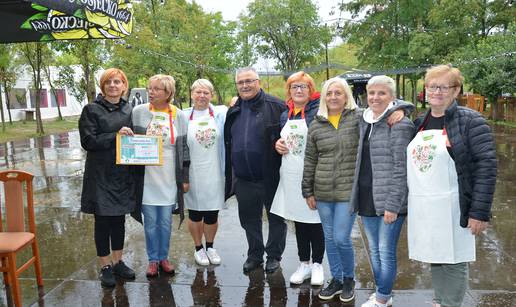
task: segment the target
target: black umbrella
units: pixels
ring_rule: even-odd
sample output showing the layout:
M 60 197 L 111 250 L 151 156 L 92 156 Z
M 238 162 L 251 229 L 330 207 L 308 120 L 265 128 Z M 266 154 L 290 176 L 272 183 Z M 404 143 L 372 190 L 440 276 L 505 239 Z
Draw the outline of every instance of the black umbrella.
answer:
M 122 38 L 132 33 L 132 21 L 133 13 L 130 1 L 126 0 L 71 1 L 53 0 L 0 0 L 0 24 L 4 30 L 0 32 L 0 43 L 35 41 L 43 41 L 73 39 L 106 38 Z

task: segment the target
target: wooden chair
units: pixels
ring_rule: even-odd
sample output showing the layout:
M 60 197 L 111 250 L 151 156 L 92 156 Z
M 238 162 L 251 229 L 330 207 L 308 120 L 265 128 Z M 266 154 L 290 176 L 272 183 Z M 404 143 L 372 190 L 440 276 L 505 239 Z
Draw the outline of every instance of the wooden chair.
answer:
M 39 287 L 43 286 L 39 252 L 37 244 L 36 229 L 34 215 L 32 182 L 33 175 L 26 172 L 15 170 L 0 171 L 0 181 L 3 182 L 5 195 L 5 216 L 6 228 L 2 223 L 2 214 L 0 205 L 0 271 L 3 272 L 4 284 L 12 289 L 12 296 L 15 306 L 22 307 L 22 299 L 20 285 L 17 277 L 33 263 L 35 268 L 37 283 Z M 21 251 L 30 244 L 32 247 L 32 257 L 20 267 L 17 266 L 16 259 L 17 253 Z M 28 230 L 26 230 L 25 223 L 24 200 L 24 189 L 26 194 Z

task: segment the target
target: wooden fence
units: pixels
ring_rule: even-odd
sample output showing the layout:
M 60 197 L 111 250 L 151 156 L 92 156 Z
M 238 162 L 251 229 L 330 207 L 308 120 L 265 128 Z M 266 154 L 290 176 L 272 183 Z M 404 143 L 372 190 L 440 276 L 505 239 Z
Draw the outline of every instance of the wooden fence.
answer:
M 496 106 L 488 105 L 487 106 L 485 97 L 477 94 L 473 94 L 469 95 L 464 95 L 459 98 L 459 104 L 467 107 L 477 111 L 483 114 L 487 117 L 494 120 L 516 122 L 516 97 L 498 97 L 497 101 Z

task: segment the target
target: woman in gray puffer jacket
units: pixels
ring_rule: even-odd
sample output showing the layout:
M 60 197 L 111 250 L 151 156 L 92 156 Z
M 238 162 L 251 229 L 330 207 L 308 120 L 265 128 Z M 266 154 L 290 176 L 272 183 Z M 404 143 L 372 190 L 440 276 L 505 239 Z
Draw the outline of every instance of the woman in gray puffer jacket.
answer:
M 351 200 L 359 137 L 359 121 L 362 116 L 362 111 L 358 109 L 347 82 L 343 78 L 335 77 L 324 83 L 321 96 L 319 111 L 309 127 L 305 154 L 302 184 L 302 193 L 310 208 L 317 209 L 322 223 L 325 240 L 325 247 L 332 277 L 329 285 L 320 291 L 319 298 L 328 300 L 340 294 L 340 301 L 349 302 L 354 299 L 354 253 L 350 235 L 356 215 L 350 201 Z M 398 120 L 404 116 L 401 110 L 390 116 L 389 120 L 396 118 Z
M 367 85 L 367 96 L 368 106 L 359 122 L 360 134 L 358 153 L 353 188 L 352 205 L 355 211 L 360 215 L 368 241 L 369 251 L 376 287 L 376 291 L 362 307 L 384 306 L 392 305 L 391 293 L 396 275 L 397 264 L 396 251 L 401 229 L 406 217 L 407 209 L 406 150 L 414 132 L 414 124 L 406 116 L 399 122 L 392 126 L 387 123 L 387 117 L 396 105 L 401 105 L 401 101 L 395 101 L 395 83 L 392 78 L 382 75 L 371 78 Z

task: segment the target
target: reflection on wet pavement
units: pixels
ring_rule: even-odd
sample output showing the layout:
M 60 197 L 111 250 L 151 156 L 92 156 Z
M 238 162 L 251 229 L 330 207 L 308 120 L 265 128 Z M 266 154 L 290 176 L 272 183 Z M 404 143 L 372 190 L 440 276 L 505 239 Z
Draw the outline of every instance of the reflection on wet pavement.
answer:
M 93 239 L 93 218 L 80 212 L 80 196 L 85 153 L 80 147 L 79 135 L 77 131 L 41 138 L 0 144 L 0 169 L 14 168 L 26 170 L 35 175 L 34 185 L 38 233 L 44 279 L 44 294 L 39 302 L 33 269 L 30 269 L 21 275 L 24 305 L 70 306 L 341 306 L 338 299 L 328 302 L 321 301 L 316 297 L 321 288 L 310 286 L 308 281 L 298 286 L 289 285 L 288 280 L 299 264 L 293 226 L 289 223 L 286 249 L 281 264 L 282 269 L 272 274 L 266 274 L 260 268 L 247 275 L 242 274 L 242 264 L 246 258 L 247 247 L 245 235 L 239 224 L 235 199 L 228 201 L 227 208 L 220 212 L 220 227 L 214 244 L 223 260 L 219 266 L 197 267 L 193 258 L 193 242 L 184 224 L 178 231 L 178 218 L 174 216 L 170 258 L 177 267 L 175 276 L 162 276 L 150 280 L 144 275 L 147 263 L 142 226 L 128 217 L 126 225 L 126 243 L 124 259 L 137 273 L 135 281 L 127 282 L 120 280 L 114 289 L 102 289 L 97 279 L 98 267 Z M 516 155 L 516 129 L 496 126 L 495 131 L 499 168 L 492 223 L 488 230 L 477 239 L 477 261 L 470 265 L 470 287 L 463 306 L 516 306 L 516 222 L 516 214 L 512 207 L 516 200 Z M 429 266 L 407 259 L 406 229 L 403 229 L 398 251 L 399 266 L 394 295 L 395 306 L 430 306 L 431 296 Z M 360 306 L 373 290 L 374 284 L 359 221 L 352 232 L 357 264 L 356 269 L 357 299 L 349 306 Z M 4 291 L 0 291 L 0 306 L 8 306 L 8 300 Z M 325 258 L 324 263 L 326 280 L 330 276 Z M 264 226 L 265 237 L 268 228 Z

